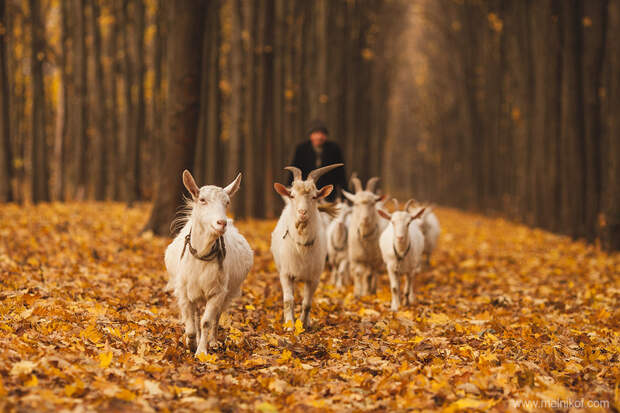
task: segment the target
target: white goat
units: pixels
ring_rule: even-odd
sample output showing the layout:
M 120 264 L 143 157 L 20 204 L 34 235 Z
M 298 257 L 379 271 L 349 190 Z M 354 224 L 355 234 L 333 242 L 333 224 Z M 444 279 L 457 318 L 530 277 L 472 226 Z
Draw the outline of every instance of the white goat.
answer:
M 376 207 L 377 203 L 381 201 L 386 197 L 375 195 L 374 190 L 379 178 L 375 177 L 369 179 L 365 191 L 362 187 L 360 180 L 355 176 L 350 179 L 355 188 L 355 195 L 343 190 L 343 195 L 353 203 L 348 236 L 348 252 L 350 272 L 354 281 L 354 296 L 359 297 L 369 294 L 375 294 L 377 286 L 377 272 L 381 270 L 383 263 L 379 247 L 379 237 L 388 222 L 379 217 Z
M 420 209 L 424 210 L 421 220 L 420 228 L 424 236 L 425 243 L 424 244 L 424 252 L 425 262 L 427 266 L 430 266 L 430 256 L 437 246 L 438 240 L 441 230 L 438 219 L 434 213 L 431 206 L 421 204 L 415 201 L 414 205 L 410 206 L 408 212 L 409 212 L 415 215 Z
M 400 306 L 400 276 L 405 275 L 405 305 L 414 303 L 414 276 L 420 270 L 424 245 L 424 237 L 421 231 L 419 219 L 424 212 L 424 207 L 414 215 L 407 212 L 412 203 L 411 199 L 405 206 L 404 211 L 396 211 L 391 214 L 383 210 L 379 210 L 379 214 L 391 222 L 381 235 L 380 240 L 381 253 L 387 267 L 390 282 L 391 294 L 391 311 L 397 311 Z M 395 199 L 396 210 L 399 205 Z
M 344 164 L 334 164 L 311 171 L 308 175 L 306 180 L 302 180 L 302 173 L 298 168 L 290 166 L 285 168 L 293 173 L 294 180 L 290 189 L 278 183 L 273 184 L 275 189 L 280 195 L 288 198 L 271 238 L 271 250 L 279 275 L 283 293 L 284 320 L 285 324 L 294 323 L 294 302 L 293 285 L 295 281 L 302 281 L 304 285 L 301 320 L 305 329 L 309 324 L 309 316 L 313 296 L 318 286 L 320 277 L 325 265 L 327 249 L 326 232 L 319 211 L 318 201 L 329 195 L 333 189 L 333 185 L 328 185 L 318 190 L 315 183 L 321 175 Z M 286 328 L 291 329 L 291 325 Z
M 348 282 L 349 274 L 348 251 L 348 232 L 350 220 L 351 207 L 345 202 L 340 201 L 337 205 L 338 209 L 338 215 L 331 221 L 327 227 L 328 261 L 331 268 L 331 283 L 340 288 Z
M 182 321 L 185 325 L 186 343 L 195 354 L 206 353 L 209 348 L 218 348 L 217 330 L 221 314 L 241 291 L 241 284 L 245 279 L 253 263 L 253 252 L 246 240 L 233 225 L 233 220 L 226 217 L 226 211 L 230 203 L 230 197 L 236 193 L 240 186 L 241 174 L 238 174 L 234 181 L 226 187 L 208 186 L 198 187 L 189 171 L 185 170 L 183 174 L 183 183 L 193 198 L 189 202 L 191 210 L 182 229 L 166 250 L 165 257 L 166 267 L 171 279 L 169 283 L 173 288 L 175 297 L 180 308 Z

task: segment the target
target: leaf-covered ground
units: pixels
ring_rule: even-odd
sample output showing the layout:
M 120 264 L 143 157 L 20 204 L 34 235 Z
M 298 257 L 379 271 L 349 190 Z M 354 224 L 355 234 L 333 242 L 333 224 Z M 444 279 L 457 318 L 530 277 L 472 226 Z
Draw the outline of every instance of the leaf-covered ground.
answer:
M 281 292 L 267 244 L 274 222 L 238 222 L 256 252 L 255 264 L 245 284 L 243 296 L 222 321 L 226 333 L 225 350 L 198 360 L 185 349 L 176 306 L 164 287 L 167 280 L 162 263 L 167 239 L 136 235 L 148 216 L 148 205 L 128 209 L 121 204 L 48 204 L 36 207 L 0 206 L 0 411 L 67 410 L 144 411 L 221 410 L 225 411 L 392 410 L 530 410 L 579 407 L 618 410 L 620 401 L 620 255 L 607 255 L 592 247 L 554 235 L 505 222 L 446 209 L 437 210 L 444 230 L 430 270 L 417 276 L 418 304 L 397 313 L 390 312 L 386 274 L 381 275 L 379 295 L 355 300 L 350 287 L 341 292 L 322 282 L 315 297 L 313 325 L 309 331 L 284 333 L 281 323 Z

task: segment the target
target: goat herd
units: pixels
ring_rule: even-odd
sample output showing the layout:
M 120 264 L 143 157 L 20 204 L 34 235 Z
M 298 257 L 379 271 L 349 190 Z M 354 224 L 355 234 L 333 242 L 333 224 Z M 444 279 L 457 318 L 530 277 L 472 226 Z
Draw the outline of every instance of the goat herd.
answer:
M 404 294 L 405 305 L 414 302 L 414 275 L 420 271 L 424 261 L 429 264 L 429 257 L 436 245 L 440 230 L 438 220 L 429 207 L 421 205 L 410 199 L 400 211 L 398 202 L 394 200 L 395 211 L 391 214 L 384 210 L 384 197 L 374 193 L 378 178 L 371 178 L 364 189 L 356 176 L 351 179 L 356 193 L 342 192 L 352 206 L 342 201 L 332 204 L 322 202 L 332 191 L 334 186 L 330 185 L 318 189 L 315 184 L 322 175 L 344 164 L 334 164 L 311 171 L 305 180 L 297 167 L 286 167 L 294 176 L 290 189 L 276 182 L 273 186 L 286 203 L 271 237 L 271 249 L 282 286 L 285 327 L 292 329 L 294 324 L 294 282 L 298 281 L 304 284 L 300 319 L 305 329 L 308 325 L 312 300 L 327 261 L 331 268 L 331 281 L 340 288 L 352 277 L 355 297 L 376 293 L 378 273 L 386 266 L 389 276 L 391 292 L 391 309 L 396 312 L 400 305 L 400 276 L 404 274 L 406 282 Z M 209 186 L 198 187 L 190 172 L 185 170 L 183 174 L 183 183 L 191 195 L 181 230 L 165 251 L 165 264 L 170 277 L 168 287 L 175 295 L 185 327 L 186 343 L 196 355 L 218 347 L 217 332 L 220 315 L 241 291 L 241 286 L 253 263 L 253 251 L 245 238 L 240 234 L 226 214 L 231 198 L 240 187 L 241 173 L 226 187 Z

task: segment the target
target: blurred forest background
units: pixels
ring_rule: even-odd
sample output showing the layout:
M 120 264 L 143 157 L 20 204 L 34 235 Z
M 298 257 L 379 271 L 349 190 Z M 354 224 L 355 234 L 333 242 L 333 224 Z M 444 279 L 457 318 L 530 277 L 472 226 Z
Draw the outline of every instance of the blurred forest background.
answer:
M 243 190 L 233 204 L 236 217 L 275 217 L 282 206 L 271 185 L 286 178 L 281 168 L 291 160 L 294 145 L 303 141 L 309 120 L 320 117 L 343 148 L 347 173 L 357 171 L 361 177 L 382 176 L 386 193 L 403 198 L 413 197 L 465 209 L 498 214 L 532 225 L 592 241 L 599 239 L 609 249 L 620 249 L 620 139 L 618 132 L 620 101 L 620 0 L 310 0 L 0 0 L 0 200 L 18 202 L 72 201 L 77 200 L 154 201 L 149 228 L 166 236 L 182 191 L 180 171 L 188 167 L 200 183 L 226 184 L 238 170 L 244 172 Z

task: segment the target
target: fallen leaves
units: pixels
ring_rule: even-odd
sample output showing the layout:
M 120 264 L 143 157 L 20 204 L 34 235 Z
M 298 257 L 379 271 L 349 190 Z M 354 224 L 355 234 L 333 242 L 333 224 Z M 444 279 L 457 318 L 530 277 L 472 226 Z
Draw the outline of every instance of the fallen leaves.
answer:
M 444 232 L 430 268 L 416 277 L 416 305 L 389 312 L 389 285 L 384 273 L 380 278 L 378 295 L 354 299 L 350 286 L 341 291 L 323 281 L 318 289 L 311 314 L 311 326 L 304 328 L 300 320 L 283 327 L 281 289 L 269 250 L 269 237 L 274 221 L 245 221 L 236 223 L 255 250 L 255 265 L 244 284 L 243 295 L 221 319 L 219 339 L 224 349 L 195 357 L 187 348 L 173 298 L 163 290 L 167 280 L 163 265 L 163 252 L 169 240 L 138 233 L 147 218 L 147 205 L 129 209 L 119 204 L 48 204 L 24 208 L 13 205 L 0 206 L 0 347 L 0 410 L 239 410 L 263 412 L 321 410 L 345 411 L 366 410 L 508 410 L 513 400 L 558 400 L 562 399 L 607 400 L 618 405 L 620 377 L 620 257 L 569 239 L 494 219 L 437 208 Z

